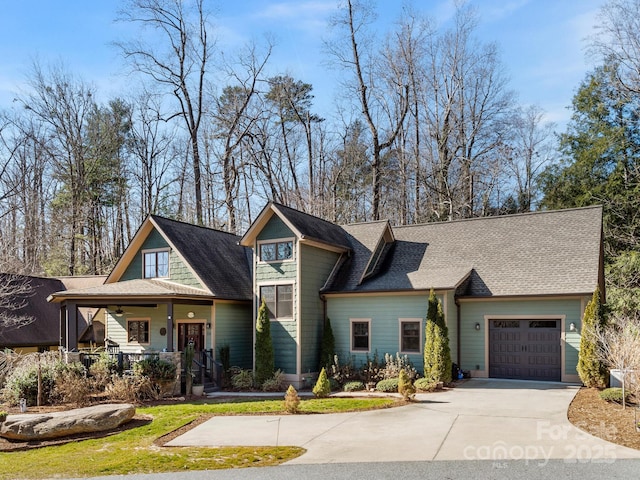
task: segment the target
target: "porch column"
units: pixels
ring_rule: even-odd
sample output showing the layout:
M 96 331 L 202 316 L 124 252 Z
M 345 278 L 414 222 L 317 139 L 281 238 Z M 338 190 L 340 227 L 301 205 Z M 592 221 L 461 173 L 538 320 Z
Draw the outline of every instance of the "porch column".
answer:
M 77 304 L 74 302 L 67 302 L 67 351 L 77 350 L 78 344 L 78 325 Z
M 167 352 L 174 352 L 173 334 L 174 335 L 173 310 L 173 301 L 170 301 L 167 305 L 167 327 L 166 325 L 167 333 L 167 346 L 166 348 Z
M 67 324 L 66 326 L 67 318 L 67 309 L 66 302 L 63 302 L 60 307 L 59 324 L 59 345 L 67 349 Z

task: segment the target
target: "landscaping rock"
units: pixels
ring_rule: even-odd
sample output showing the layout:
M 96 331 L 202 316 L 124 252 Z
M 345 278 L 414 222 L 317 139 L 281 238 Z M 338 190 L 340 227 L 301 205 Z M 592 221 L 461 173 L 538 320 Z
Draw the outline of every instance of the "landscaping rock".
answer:
M 97 432 L 113 429 L 131 420 L 135 414 L 135 407 L 130 404 L 105 404 L 65 411 L 45 413 L 8 415 L 5 421 L 0 426 L 0 436 L 12 440 L 29 441 L 62 437 L 80 433 Z

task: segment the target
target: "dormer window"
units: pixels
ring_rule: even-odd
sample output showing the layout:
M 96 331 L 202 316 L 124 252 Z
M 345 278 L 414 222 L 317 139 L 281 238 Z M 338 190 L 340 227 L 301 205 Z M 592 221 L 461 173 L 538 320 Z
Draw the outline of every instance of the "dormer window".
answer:
M 289 240 L 287 241 L 272 242 L 266 243 L 261 243 L 259 246 L 260 260 L 264 262 L 277 262 L 293 259 L 293 242 Z
M 143 252 L 143 268 L 144 278 L 165 278 L 169 276 L 169 250 L 155 250 L 153 251 L 147 251 Z

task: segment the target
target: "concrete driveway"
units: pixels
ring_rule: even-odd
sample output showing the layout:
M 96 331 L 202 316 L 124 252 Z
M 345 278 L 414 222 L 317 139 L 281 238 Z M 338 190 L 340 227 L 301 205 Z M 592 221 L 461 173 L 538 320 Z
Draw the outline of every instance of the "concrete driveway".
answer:
M 579 387 L 564 384 L 485 379 L 472 379 L 449 391 L 418 395 L 415 403 L 403 407 L 372 411 L 340 414 L 277 416 L 241 416 L 215 417 L 170 442 L 167 446 L 241 446 L 290 445 L 304 447 L 308 452 L 288 463 L 293 464 L 453 460 L 519 460 L 544 465 L 551 459 L 561 459 L 569 463 L 584 462 L 610 463 L 621 458 L 640 458 L 640 451 L 618 446 L 585 433 L 567 421 L 567 409 Z

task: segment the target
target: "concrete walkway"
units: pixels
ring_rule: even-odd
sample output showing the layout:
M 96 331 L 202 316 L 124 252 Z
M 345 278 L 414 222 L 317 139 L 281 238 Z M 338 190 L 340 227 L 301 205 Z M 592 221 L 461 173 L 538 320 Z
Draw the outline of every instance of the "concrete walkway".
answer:
M 640 451 L 618 446 L 585 433 L 572 425 L 567 419 L 567 409 L 579 387 L 564 384 L 484 379 L 473 379 L 453 389 L 443 392 L 417 395 L 417 402 L 404 407 L 354 413 L 280 416 L 241 416 L 215 417 L 170 442 L 167 446 L 265 446 L 290 445 L 304 447 L 308 452 L 288 463 L 301 464 L 438 460 L 523 460 L 541 465 L 552 459 L 560 459 L 570 463 L 591 461 L 608 463 L 621 458 L 640 458 Z

